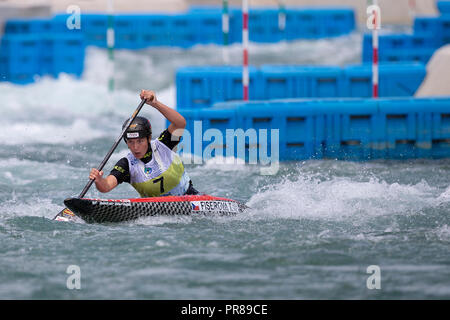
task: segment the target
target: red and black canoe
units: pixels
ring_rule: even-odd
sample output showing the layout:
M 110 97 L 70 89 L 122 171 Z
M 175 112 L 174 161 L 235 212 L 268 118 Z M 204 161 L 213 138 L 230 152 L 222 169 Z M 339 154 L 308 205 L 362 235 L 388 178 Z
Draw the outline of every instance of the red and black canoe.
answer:
M 123 199 L 99 199 L 69 198 L 64 201 L 64 203 L 68 209 L 64 210 L 55 220 L 66 221 L 76 220 L 75 216 L 79 217 L 89 223 L 119 222 L 137 219 L 142 217 L 164 215 L 234 215 L 242 212 L 249 207 L 237 201 L 225 198 L 206 195 L 186 195 L 184 196 L 172 196 L 145 198 Z

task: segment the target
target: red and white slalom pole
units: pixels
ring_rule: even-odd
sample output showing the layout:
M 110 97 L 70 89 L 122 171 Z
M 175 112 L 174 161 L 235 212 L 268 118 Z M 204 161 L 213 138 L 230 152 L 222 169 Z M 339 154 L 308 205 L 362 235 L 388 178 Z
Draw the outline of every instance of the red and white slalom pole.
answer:
M 416 0 L 409 0 L 409 9 L 410 15 L 413 19 L 416 16 L 417 8 Z
M 229 13 L 228 0 L 223 0 L 222 3 L 222 23 L 223 43 L 223 59 L 226 64 L 230 63 L 229 62 L 228 46 L 229 44 L 229 22 L 230 18 L 229 17 Z
M 379 44 L 378 31 L 380 28 L 381 22 L 380 9 L 378 6 L 377 0 L 373 0 L 373 5 L 369 7 L 368 13 L 372 14 L 371 15 L 371 21 L 369 25 L 372 30 L 372 46 L 373 50 L 372 73 L 372 84 L 373 98 L 378 98 L 379 94 L 379 48 L 378 50 Z
M 372 45 L 373 47 L 373 62 L 372 60 L 373 67 L 372 65 L 373 73 L 372 77 L 373 89 L 373 97 L 376 98 L 378 97 L 379 81 L 379 51 L 378 44 L 379 46 L 378 32 L 375 28 L 373 31 Z
M 280 31 L 284 32 L 286 27 L 286 8 L 284 4 L 283 0 L 278 0 L 278 26 Z
M 249 41 L 248 24 L 249 20 L 248 9 L 248 0 L 243 0 L 242 13 L 243 11 L 243 29 L 242 33 L 243 53 L 243 76 L 242 80 L 243 84 L 243 100 L 248 102 L 249 96 L 249 79 L 248 56 L 248 49 Z

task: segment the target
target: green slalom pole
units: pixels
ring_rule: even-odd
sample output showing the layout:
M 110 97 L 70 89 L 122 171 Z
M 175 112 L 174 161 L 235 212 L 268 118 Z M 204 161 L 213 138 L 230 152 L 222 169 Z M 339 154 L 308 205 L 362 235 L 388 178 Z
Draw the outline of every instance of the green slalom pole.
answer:
M 226 64 L 230 63 L 229 62 L 228 48 L 229 42 L 229 11 L 228 0 L 223 0 L 222 5 L 223 3 L 222 10 L 222 23 L 223 43 L 223 59 Z
M 286 8 L 284 3 L 283 0 L 279 0 L 278 3 L 278 26 L 280 31 L 284 32 L 286 28 Z

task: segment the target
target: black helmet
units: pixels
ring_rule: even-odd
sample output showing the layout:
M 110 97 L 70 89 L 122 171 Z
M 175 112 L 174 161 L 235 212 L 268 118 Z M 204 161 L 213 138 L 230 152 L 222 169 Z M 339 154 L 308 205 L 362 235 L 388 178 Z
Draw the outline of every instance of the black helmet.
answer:
M 147 137 L 151 135 L 152 133 L 151 125 L 148 119 L 141 117 L 137 116 L 126 131 L 123 136 L 125 143 L 128 140 L 126 139 Z M 126 125 L 129 120 L 126 120 L 122 127 L 122 131 L 124 129 Z

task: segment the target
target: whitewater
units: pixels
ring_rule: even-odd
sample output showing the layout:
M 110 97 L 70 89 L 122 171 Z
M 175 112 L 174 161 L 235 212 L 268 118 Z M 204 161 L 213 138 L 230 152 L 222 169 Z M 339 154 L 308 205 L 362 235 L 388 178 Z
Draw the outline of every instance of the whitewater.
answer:
M 0 83 L 0 285 L 0 299 L 450 299 L 450 159 L 428 160 L 350 162 L 331 160 L 316 160 L 281 163 L 277 174 L 270 176 L 261 175 L 259 166 L 213 158 L 201 164 L 187 164 L 186 168 L 197 189 L 208 194 L 239 200 L 251 208 L 247 213 L 231 217 L 149 217 L 126 223 L 108 224 L 65 223 L 51 220 L 64 207 L 63 199 L 78 195 L 87 182 L 90 168 L 98 166 L 120 132 L 122 123 L 137 108 L 140 89 L 154 90 L 159 100 L 176 109 L 175 71 L 183 65 L 223 65 L 223 49 L 215 44 L 187 49 L 155 48 L 137 51 L 115 50 L 115 92 L 108 92 L 108 55 L 104 49 L 87 48 L 84 74 L 80 80 L 63 74 L 57 79 L 42 77 L 27 86 Z M 344 65 L 360 62 L 362 34 L 357 32 L 341 38 L 273 44 L 250 44 L 250 64 L 314 64 Z M 105 196 L 92 187 L 87 195 L 94 198 L 129 198 L 138 196 L 131 186 L 123 184 Z M 166 124 L 160 113 L 146 105 L 141 114 L 151 119 L 155 135 L 164 130 Z M 81 272 L 81 289 L 72 290 L 67 287 L 68 266 L 78 266 Z M 378 266 L 381 273 L 381 289 L 371 289 L 367 287 L 368 266 Z M 106 173 L 128 151 L 122 142 L 107 164 Z M 241 47 L 233 44 L 228 50 L 231 63 L 240 64 Z

